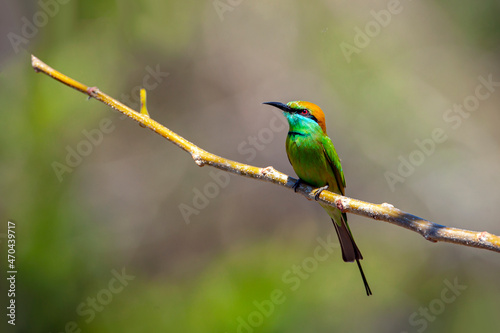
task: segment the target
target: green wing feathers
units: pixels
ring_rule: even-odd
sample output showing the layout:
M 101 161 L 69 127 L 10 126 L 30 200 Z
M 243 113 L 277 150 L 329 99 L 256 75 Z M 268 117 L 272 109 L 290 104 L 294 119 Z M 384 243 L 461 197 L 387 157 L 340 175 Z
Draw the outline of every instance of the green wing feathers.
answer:
M 322 139 L 322 144 L 325 156 L 331 168 L 337 182 L 338 187 L 343 195 L 345 194 L 345 190 L 346 184 L 341 164 L 340 160 L 337 154 L 334 146 L 330 138 L 325 135 Z

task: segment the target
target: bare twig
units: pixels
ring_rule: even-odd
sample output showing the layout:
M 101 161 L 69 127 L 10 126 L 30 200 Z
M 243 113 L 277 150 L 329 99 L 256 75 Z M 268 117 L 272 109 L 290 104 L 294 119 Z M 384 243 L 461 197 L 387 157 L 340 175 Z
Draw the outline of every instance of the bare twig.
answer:
M 261 168 L 226 159 L 208 152 L 202 149 L 153 120 L 145 113 L 139 113 L 98 90 L 97 88 L 84 85 L 51 68 L 34 56 L 32 56 L 32 67 L 38 72 L 42 72 L 63 83 L 102 102 L 133 119 L 143 126 L 151 129 L 190 154 L 197 165 L 201 166 L 208 165 L 232 173 L 273 183 L 291 189 L 296 180 L 278 171 L 271 167 Z M 335 206 L 343 211 L 372 218 L 376 220 L 383 220 L 419 233 L 426 239 L 433 242 L 441 241 L 500 252 L 500 237 L 486 232 L 479 232 L 449 227 L 437 224 L 400 210 L 387 203 L 379 204 L 373 204 L 342 196 L 325 190 L 321 193 L 320 201 L 331 206 Z M 314 188 L 302 183 L 296 190 L 310 200 L 314 200 Z

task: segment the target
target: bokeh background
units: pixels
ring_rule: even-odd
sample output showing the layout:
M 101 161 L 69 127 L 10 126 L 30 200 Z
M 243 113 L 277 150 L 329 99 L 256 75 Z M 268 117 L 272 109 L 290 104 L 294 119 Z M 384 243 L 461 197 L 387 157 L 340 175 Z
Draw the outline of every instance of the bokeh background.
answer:
M 0 90 L 1 112 L 0 151 L 0 220 L 2 327 L 15 332 L 497 332 L 500 324 L 500 260 L 496 253 L 456 245 L 426 242 L 420 235 L 387 223 L 350 215 L 350 225 L 365 259 L 363 264 L 374 294 L 366 298 L 356 265 L 343 263 L 338 245 L 316 254 L 321 242 L 337 241 L 330 219 L 319 206 L 280 187 L 196 166 L 187 154 L 157 135 L 99 103 L 31 69 L 30 53 L 82 83 L 92 85 L 138 109 L 138 88 L 148 84 L 148 106 L 151 117 L 205 149 L 225 157 L 263 167 L 269 165 L 294 176 L 283 147 L 286 133 L 278 111 L 260 103 L 270 101 L 308 100 L 321 106 L 326 114 L 328 131 L 343 162 L 348 196 L 376 203 L 388 202 L 406 211 L 444 225 L 499 234 L 500 84 L 479 88 L 482 79 L 500 83 L 500 5 L 498 1 L 374 1 L 353 3 L 345 1 L 150 1 L 43 0 L 39 1 L 2 1 L 0 13 Z M 17 326 L 6 325 L 6 221 L 16 222 L 17 260 Z M 447 138 L 428 146 L 426 155 L 414 140 L 428 143 L 437 128 Z M 387 174 L 397 175 L 399 167 L 405 175 L 390 186 Z M 466 102 L 474 112 L 453 112 Z M 474 105 L 476 90 L 489 95 Z M 408 170 L 400 165 L 411 158 L 417 165 Z

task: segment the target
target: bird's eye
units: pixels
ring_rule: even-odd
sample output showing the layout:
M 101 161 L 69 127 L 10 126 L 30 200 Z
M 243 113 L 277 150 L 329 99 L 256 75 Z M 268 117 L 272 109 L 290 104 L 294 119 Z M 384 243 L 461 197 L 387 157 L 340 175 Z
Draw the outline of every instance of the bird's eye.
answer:
M 308 115 L 309 113 L 310 112 L 306 109 L 303 109 L 298 112 L 302 115 Z

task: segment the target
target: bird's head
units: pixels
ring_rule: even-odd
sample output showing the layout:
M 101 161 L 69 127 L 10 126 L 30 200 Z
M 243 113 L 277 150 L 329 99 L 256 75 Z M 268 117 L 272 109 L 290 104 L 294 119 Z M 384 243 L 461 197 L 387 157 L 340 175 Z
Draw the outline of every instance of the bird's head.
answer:
M 267 102 L 262 104 L 270 105 L 281 109 L 289 122 L 292 126 L 292 122 L 296 122 L 300 123 L 313 121 L 319 125 L 326 135 L 326 130 L 325 117 L 323 112 L 320 107 L 312 103 L 304 101 L 292 101 L 285 104 L 278 102 Z

